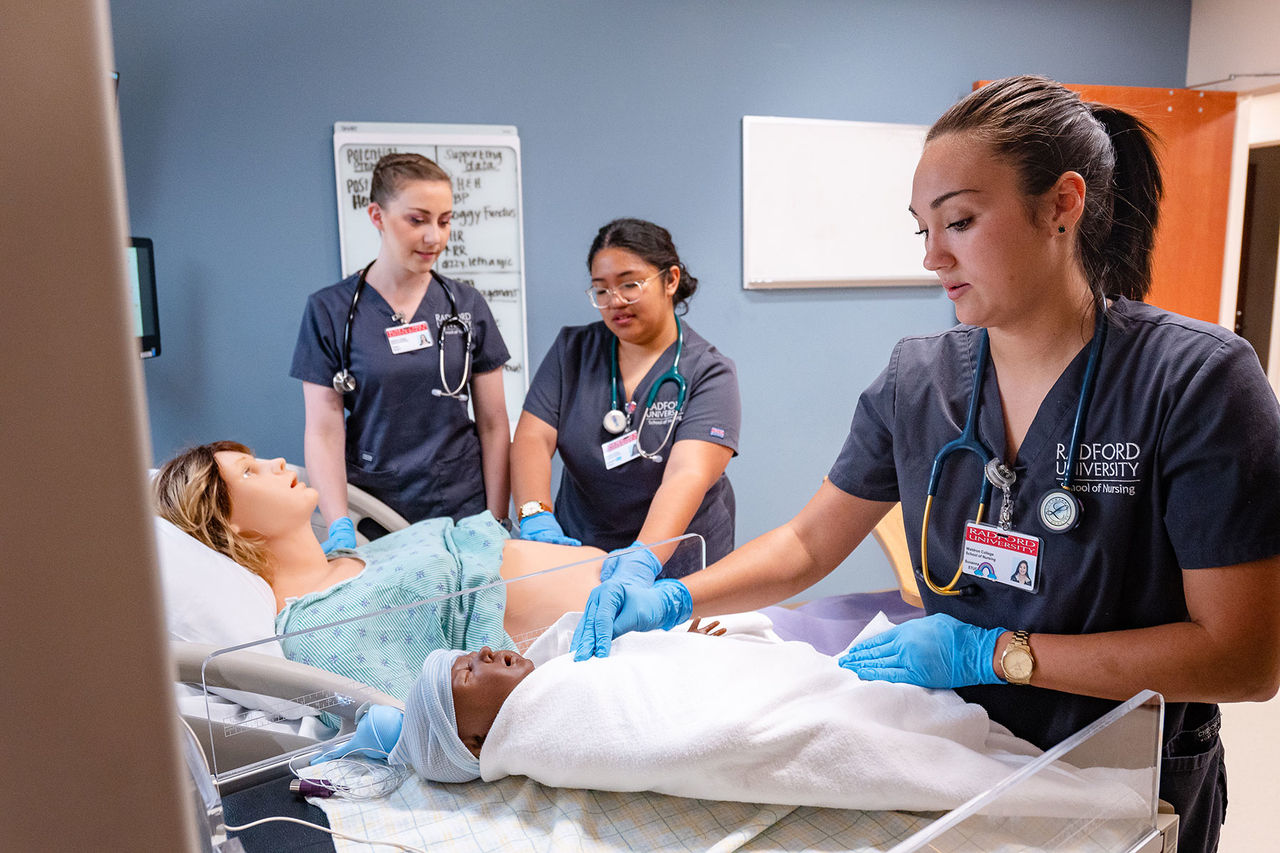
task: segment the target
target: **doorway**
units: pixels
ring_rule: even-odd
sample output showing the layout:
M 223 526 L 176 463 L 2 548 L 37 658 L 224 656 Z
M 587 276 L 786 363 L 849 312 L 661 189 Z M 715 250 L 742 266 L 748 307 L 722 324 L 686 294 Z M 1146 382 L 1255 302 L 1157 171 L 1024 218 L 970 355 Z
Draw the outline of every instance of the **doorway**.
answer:
M 1258 355 L 1264 370 L 1269 370 L 1268 359 L 1271 347 L 1273 316 L 1276 303 L 1276 285 L 1280 252 L 1280 145 L 1252 147 L 1249 153 L 1235 325 L 1235 331 L 1251 343 Z

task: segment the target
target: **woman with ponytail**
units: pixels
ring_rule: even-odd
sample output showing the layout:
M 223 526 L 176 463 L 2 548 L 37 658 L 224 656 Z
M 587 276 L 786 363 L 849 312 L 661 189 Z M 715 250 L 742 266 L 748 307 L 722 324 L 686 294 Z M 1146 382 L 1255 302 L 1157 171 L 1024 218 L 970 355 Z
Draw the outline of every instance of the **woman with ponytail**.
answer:
M 899 342 L 883 374 L 861 395 L 845 445 L 818 492 L 797 516 L 671 590 L 605 582 L 592 593 L 575 645 L 577 657 L 606 654 L 614 633 L 654 627 L 691 612 L 701 616 L 751 609 L 792 596 L 835 569 L 892 506 L 901 501 L 925 615 L 851 649 L 839 662 L 860 677 L 953 688 L 1021 736 L 1048 749 L 1145 688 L 1166 699 L 1160 793 L 1180 814 L 1179 850 L 1215 850 L 1227 803 L 1217 702 L 1265 700 L 1276 694 L 1280 673 L 1280 407 L 1249 344 L 1221 327 L 1145 305 L 1162 185 L 1152 134 L 1142 122 L 1119 110 L 1087 102 L 1050 79 L 1017 76 L 987 84 L 953 106 L 931 128 L 915 174 L 910 205 L 923 238 L 924 260 L 954 304 L 959 326 Z M 1029 560 L 1031 584 L 1008 582 L 1011 569 Z M 980 452 L 939 454 L 942 447 L 963 437 L 965 448 Z M 978 505 L 982 487 L 991 494 L 987 519 Z M 995 579 L 978 568 L 993 562 Z

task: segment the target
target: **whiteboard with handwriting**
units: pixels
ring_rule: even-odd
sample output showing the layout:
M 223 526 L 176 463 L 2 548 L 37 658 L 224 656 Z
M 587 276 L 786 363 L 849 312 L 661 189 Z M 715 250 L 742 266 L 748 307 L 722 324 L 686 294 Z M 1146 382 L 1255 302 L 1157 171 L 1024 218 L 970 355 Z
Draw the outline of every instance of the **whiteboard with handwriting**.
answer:
M 829 287 L 932 283 L 936 278 L 922 267 L 923 245 L 908 209 L 913 172 L 922 150 L 927 127 L 919 125 L 747 116 L 742 125 L 743 166 L 743 264 L 745 288 Z
M 508 412 L 513 428 L 520 413 L 528 382 L 522 222 L 520 144 L 514 126 L 399 123 L 336 122 L 333 130 L 342 278 L 352 274 L 377 257 L 380 237 L 367 215 L 372 169 L 380 157 L 388 153 L 407 152 L 421 154 L 436 162 L 452 177 L 454 196 L 453 225 L 448 246 L 433 268 L 442 275 L 474 286 L 486 298 L 511 356 L 503 374 Z

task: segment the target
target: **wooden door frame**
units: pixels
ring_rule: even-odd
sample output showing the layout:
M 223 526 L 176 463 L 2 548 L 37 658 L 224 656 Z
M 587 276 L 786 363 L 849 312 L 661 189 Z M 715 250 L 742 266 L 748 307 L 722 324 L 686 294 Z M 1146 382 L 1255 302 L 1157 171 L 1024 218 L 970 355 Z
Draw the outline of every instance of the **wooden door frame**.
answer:
M 1219 321 L 1225 328 L 1234 329 L 1241 260 L 1249 153 L 1252 148 L 1280 145 L 1280 85 L 1240 95 L 1237 102 L 1235 134 L 1232 157 Z M 1280 269 L 1278 269 L 1275 301 L 1273 305 L 1271 334 L 1268 351 L 1268 379 L 1274 391 L 1280 396 Z

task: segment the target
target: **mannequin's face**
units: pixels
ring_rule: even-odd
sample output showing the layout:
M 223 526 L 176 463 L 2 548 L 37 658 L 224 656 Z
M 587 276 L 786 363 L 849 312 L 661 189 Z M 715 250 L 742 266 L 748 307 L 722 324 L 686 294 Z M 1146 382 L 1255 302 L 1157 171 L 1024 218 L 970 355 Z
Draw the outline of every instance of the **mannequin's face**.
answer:
M 220 476 L 227 486 L 231 502 L 231 523 L 240 533 L 255 533 L 268 539 L 293 531 L 298 525 L 307 523 L 318 499 L 318 493 L 297 478 L 294 472 L 286 468 L 282 458 L 268 460 L 233 451 L 220 451 L 215 454 Z
M 514 689 L 535 668 L 533 663 L 515 652 L 504 650 L 496 652 L 486 646 L 479 650 L 455 659 L 451 672 L 451 681 L 459 738 L 477 758 L 484 741 L 503 703 Z

